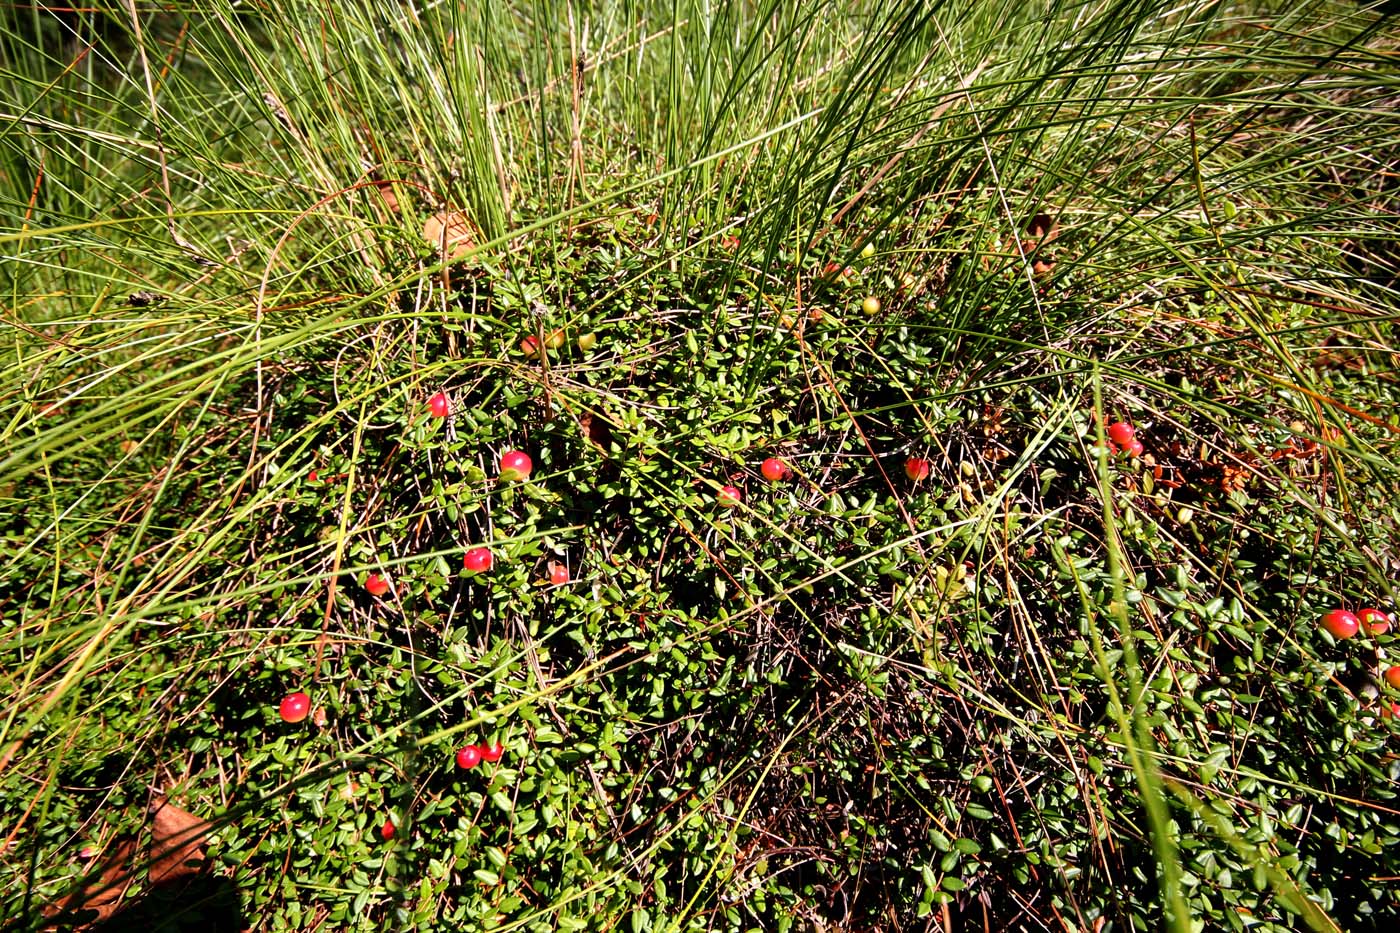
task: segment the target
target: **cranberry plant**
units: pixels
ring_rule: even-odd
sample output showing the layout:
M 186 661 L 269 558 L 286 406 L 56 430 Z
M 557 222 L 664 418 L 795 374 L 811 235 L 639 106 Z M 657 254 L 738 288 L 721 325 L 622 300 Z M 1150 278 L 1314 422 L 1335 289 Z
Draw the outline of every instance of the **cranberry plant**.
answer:
M 0 720 L 0 809 L 12 817 L 0 859 L 6 929 L 141 916 L 186 928 L 778 930 L 828 928 L 1340 929 L 1382 926 L 1396 919 L 1394 628 L 1397 508 L 1393 192 L 1381 167 L 1400 159 L 1390 18 L 1325 2 L 1162 11 L 1155 3 L 815 3 L 622 4 L 541 13 L 518 4 L 233 4 L 146 12 L 118 4 L 16 12 L 0 28 L 8 132 L 0 132 L 0 190 L 20 225 L 1 233 L 12 328 L 0 377 L 0 684 L 15 702 Z M 232 896 L 214 900 L 163 888 L 150 866 L 148 806 L 161 794 L 209 821 L 199 872 Z

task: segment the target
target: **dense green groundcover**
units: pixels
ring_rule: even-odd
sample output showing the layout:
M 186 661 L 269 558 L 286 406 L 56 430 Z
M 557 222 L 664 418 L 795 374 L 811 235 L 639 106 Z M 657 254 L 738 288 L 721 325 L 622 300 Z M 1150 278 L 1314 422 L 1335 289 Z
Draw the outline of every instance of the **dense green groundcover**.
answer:
M 0 234 L 10 303 L 0 404 L 0 693 L 17 699 L 0 721 L 0 918 L 16 929 L 40 928 L 116 847 L 160 793 L 213 824 L 204 879 L 152 912 L 139 870 L 120 917 L 187 929 L 1063 930 L 1385 929 L 1400 919 L 1398 691 L 1384 683 L 1400 632 L 1333 639 L 1317 623 L 1328 608 L 1391 607 L 1400 551 L 1395 285 L 1400 141 L 1395 28 L 1352 5 L 1158 12 L 1152 4 L 564 4 L 256 5 L 216 2 L 183 10 L 5 11 L 0 180 L 19 227 Z M 1120 454 L 1102 431 L 1120 419 L 1136 425 L 1142 457 Z M 311 695 L 312 717 L 282 723 L 277 702 L 294 689 Z M 459 769 L 457 748 L 502 741 L 502 759 Z M 497 478 L 506 450 L 533 458 L 526 481 Z M 485 546 L 492 568 L 465 572 L 463 553 Z M 770 456 L 792 471 L 772 482 L 759 469 Z

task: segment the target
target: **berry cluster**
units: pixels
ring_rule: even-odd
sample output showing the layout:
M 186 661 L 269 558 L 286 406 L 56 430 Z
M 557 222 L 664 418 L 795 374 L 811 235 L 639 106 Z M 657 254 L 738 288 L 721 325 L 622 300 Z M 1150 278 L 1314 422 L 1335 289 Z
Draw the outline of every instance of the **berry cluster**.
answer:
M 1120 421 L 1109 425 L 1107 429 L 1110 453 L 1114 455 L 1125 454 L 1134 459 L 1141 457 L 1144 451 L 1143 443 L 1136 437 L 1136 429 L 1131 423 Z
M 498 739 L 488 743 L 465 745 L 455 752 L 455 763 L 460 770 L 472 770 L 482 762 L 495 763 L 504 755 L 504 747 Z M 508 450 L 499 459 L 498 481 L 504 483 L 522 482 L 528 480 L 533 470 L 533 461 L 527 453 L 519 450 Z M 286 696 L 280 703 L 279 715 L 287 723 L 298 723 L 307 718 L 311 710 L 311 699 L 305 692 L 297 691 Z M 473 546 L 464 551 L 463 570 L 473 575 L 489 572 L 493 565 L 493 553 L 487 546 Z M 776 457 L 768 457 L 760 463 L 759 472 L 769 483 L 778 483 L 791 478 L 794 473 L 785 461 Z M 904 461 L 904 472 L 911 482 L 921 483 L 930 477 L 932 465 L 928 459 L 911 456 Z M 394 589 L 386 574 L 371 571 L 364 579 L 363 589 L 375 598 L 384 597 Z M 743 493 L 739 487 L 725 484 L 718 488 L 716 503 L 723 508 L 736 508 L 743 502 Z M 437 392 L 428 399 L 427 407 L 430 417 L 447 418 L 452 408 L 447 393 Z M 568 565 L 551 560 L 548 565 L 549 582 L 557 587 L 571 582 Z M 527 355 L 538 355 L 542 349 L 537 338 L 527 337 L 520 347 Z M 385 841 L 392 839 L 396 831 L 396 824 L 391 817 L 378 831 Z M 324 712 L 318 709 L 315 721 L 319 726 L 325 723 Z M 553 348 L 557 345 L 546 337 L 544 347 Z M 315 482 L 320 478 L 314 469 L 308 479 Z
M 473 744 L 465 746 L 458 750 L 455 757 L 457 766 L 465 771 L 475 768 L 482 761 L 493 763 L 499 761 L 504 753 L 504 747 L 498 739 L 486 744 Z
M 1365 608 L 1356 613 L 1340 608 L 1327 612 L 1322 618 L 1320 626 L 1337 640 L 1347 640 L 1361 633 L 1373 636 L 1383 635 L 1391 630 L 1392 620 L 1386 612 L 1375 608 Z M 1391 665 L 1384 672 L 1382 676 L 1386 684 L 1400 691 L 1400 666 Z M 1400 715 L 1400 703 L 1383 699 L 1380 711 L 1381 716 L 1387 719 Z
M 1323 616 L 1322 625 L 1333 637 L 1342 640 L 1349 639 L 1361 631 L 1371 635 L 1379 635 L 1390 631 L 1391 618 L 1383 611 L 1373 608 L 1366 608 L 1355 614 L 1345 609 L 1334 609 Z

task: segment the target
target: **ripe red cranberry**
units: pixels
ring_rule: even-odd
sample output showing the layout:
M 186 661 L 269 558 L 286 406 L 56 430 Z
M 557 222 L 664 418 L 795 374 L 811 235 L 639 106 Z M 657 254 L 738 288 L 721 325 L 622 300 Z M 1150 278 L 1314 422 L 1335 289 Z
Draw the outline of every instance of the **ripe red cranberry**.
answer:
M 279 715 L 285 722 L 296 723 L 305 719 L 310 712 L 311 704 L 310 698 L 305 692 L 297 691 L 284 697 L 279 705 Z
M 474 768 L 481 761 L 483 757 L 482 749 L 475 745 L 467 745 L 456 752 L 456 763 L 458 767 L 467 770 Z
M 489 549 L 484 547 L 475 547 L 467 550 L 464 556 L 464 570 L 474 573 L 479 573 L 489 571 L 493 563 L 493 558 Z
M 364 586 L 367 591 L 373 596 L 380 597 L 386 594 L 390 588 L 390 584 L 387 578 L 376 572 L 372 572 L 367 577 Z
M 1126 422 L 1117 422 L 1108 426 L 1107 433 L 1109 438 L 1115 443 L 1122 446 L 1126 446 L 1134 439 L 1136 432 L 1135 428 L 1130 424 Z
M 498 739 L 480 747 L 480 751 L 482 760 L 493 763 L 499 761 L 504 753 L 504 748 L 502 744 Z
M 778 458 L 771 457 L 764 460 L 761 465 L 760 470 L 765 479 L 771 482 L 778 482 L 789 477 L 791 472 L 785 462 Z
M 928 478 L 931 472 L 931 462 L 924 458 L 910 457 L 905 461 L 904 470 L 906 475 L 911 481 L 919 482 Z
M 428 404 L 430 414 L 434 417 L 439 418 L 444 418 L 449 414 L 450 406 L 447 395 L 440 391 L 430 397 Z
M 742 493 L 738 488 L 731 485 L 726 485 L 721 488 L 717 495 L 717 500 L 720 505 L 727 508 L 737 507 L 740 503 L 742 498 Z
M 1369 634 L 1377 635 L 1387 633 L 1391 625 L 1391 620 L 1388 614 L 1378 609 L 1372 608 L 1364 608 L 1357 613 L 1358 621 L 1362 630 Z
M 500 460 L 499 478 L 504 482 L 513 482 L 525 480 L 530 476 L 533 466 L 531 458 L 524 451 L 512 450 L 502 454 Z
M 1356 615 L 1344 609 L 1337 609 L 1329 612 L 1322 618 L 1322 626 L 1337 639 L 1342 640 L 1353 637 L 1359 629 L 1359 621 Z

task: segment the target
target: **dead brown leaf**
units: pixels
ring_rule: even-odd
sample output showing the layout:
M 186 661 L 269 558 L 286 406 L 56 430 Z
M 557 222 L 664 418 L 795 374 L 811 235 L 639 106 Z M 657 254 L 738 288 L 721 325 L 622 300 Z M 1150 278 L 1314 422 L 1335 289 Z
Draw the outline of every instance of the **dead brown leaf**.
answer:
M 205 859 L 203 848 L 204 841 L 211 829 L 211 824 L 161 798 L 153 808 L 151 860 L 149 878 L 152 885 L 166 884 L 199 874 Z
M 460 259 L 476 248 L 475 227 L 465 214 L 459 211 L 450 211 L 442 210 L 425 219 L 422 236 L 450 260 Z
M 46 918 L 68 917 L 82 926 L 99 923 L 106 920 L 116 913 L 126 892 L 133 880 L 131 868 L 138 850 L 136 839 L 124 839 L 117 842 L 91 875 L 88 881 L 74 890 L 64 899 L 47 907 L 43 912 Z
M 61 900 L 46 907 L 42 913 L 49 920 L 60 919 L 66 925 L 75 925 L 75 929 L 85 929 L 109 919 L 127 906 L 123 901 L 126 893 L 144 870 L 150 887 L 170 886 L 199 875 L 205 865 L 204 841 L 211 829 L 211 824 L 178 807 L 161 796 L 150 808 L 151 843 L 148 851 L 141 848 L 135 838 L 128 837 L 118 840 L 87 881 Z
M 391 182 L 383 181 L 377 181 L 375 185 L 387 209 L 392 212 L 396 213 L 400 212 L 400 204 Z
M 1046 213 L 1036 213 L 1026 225 L 1026 235 L 1022 244 L 1024 252 L 1031 260 L 1033 275 L 1042 276 L 1054 270 L 1055 261 L 1043 248 L 1058 236 L 1058 221 Z
M 1058 222 L 1048 214 L 1036 213 L 1029 221 L 1026 228 L 1027 235 L 1037 241 L 1042 242 L 1048 242 L 1054 239 L 1058 232 Z
M 606 421 L 590 412 L 584 411 L 579 417 L 579 424 L 585 438 L 592 442 L 606 456 L 610 455 L 610 447 L 612 440 L 612 430 Z

